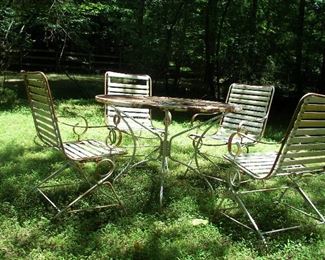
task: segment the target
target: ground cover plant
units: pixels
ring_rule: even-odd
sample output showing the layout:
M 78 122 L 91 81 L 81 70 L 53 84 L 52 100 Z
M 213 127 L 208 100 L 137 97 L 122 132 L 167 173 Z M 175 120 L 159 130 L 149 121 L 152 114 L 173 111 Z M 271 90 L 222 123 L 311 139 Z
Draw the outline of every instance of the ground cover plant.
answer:
M 157 179 L 159 162 L 152 162 L 132 170 L 116 184 L 117 191 L 121 195 L 127 210 L 126 214 L 116 209 L 67 215 L 53 221 L 54 211 L 34 189 L 35 185 L 62 162 L 61 156 L 54 151 L 36 146 L 33 141 L 35 132 L 30 111 L 25 100 L 21 98 L 17 104 L 9 108 L 2 108 L 0 114 L 0 258 L 7 259 L 219 259 L 323 259 L 325 252 L 325 229 L 321 226 L 316 227 L 308 225 L 303 229 L 272 236 L 269 241 L 269 247 L 265 249 L 256 235 L 223 218 L 217 213 L 216 206 L 219 193 L 212 194 L 204 181 L 192 172 L 184 175 L 185 168 L 171 162 L 171 172 L 165 183 L 164 205 L 160 209 L 158 197 L 159 183 Z M 58 114 L 69 116 L 65 111 L 72 110 L 88 118 L 91 124 L 97 124 L 103 122 L 103 108 L 93 100 L 74 99 L 72 100 L 60 100 L 57 104 Z M 251 203 L 259 214 L 262 222 L 271 225 L 281 222 L 296 221 L 302 217 L 293 215 L 285 207 L 275 211 L 267 196 L 263 194 L 251 198 Z M 175 140 L 173 153 L 181 161 L 187 161 L 192 151 L 191 141 L 185 136 Z M 284 127 L 270 122 L 266 135 L 267 140 L 279 140 Z M 324 179 L 319 178 L 316 180 L 310 179 L 305 183 L 313 190 L 320 191 L 313 194 L 323 201 L 321 196 Z M 188 127 L 188 117 L 182 117 L 176 114 L 171 131 L 180 131 Z M 219 171 L 233 170 L 221 158 L 227 149 L 220 148 L 216 153 L 220 162 Z M 263 145 L 253 148 L 253 151 L 262 151 L 275 148 Z M 154 124 L 161 127 L 161 116 L 158 112 Z M 72 137 L 67 129 L 62 129 L 65 138 Z M 324 211 L 325 207 L 324 203 L 319 208 Z M 206 169 L 212 172 L 216 169 Z

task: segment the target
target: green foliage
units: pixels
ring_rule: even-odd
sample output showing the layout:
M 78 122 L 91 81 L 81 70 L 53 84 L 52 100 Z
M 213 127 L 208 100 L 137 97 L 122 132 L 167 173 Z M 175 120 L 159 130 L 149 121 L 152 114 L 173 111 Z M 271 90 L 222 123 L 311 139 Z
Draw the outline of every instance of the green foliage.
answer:
M 6 107 L 14 105 L 15 102 L 17 98 L 16 92 L 12 90 L 7 88 L 1 87 L 0 88 L 0 107 Z
M 60 64 L 63 53 L 68 49 L 78 52 L 114 55 L 119 57 L 121 63 L 119 68 L 152 75 L 154 79 L 164 80 L 165 92 L 185 94 L 195 96 L 211 95 L 211 89 L 222 97 L 221 86 L 236 82 L 275 84 L 285 95 L 295 91 L 301 83 L 297 82 L 300 77 L 304 92 L 313 91 L 320 92 L 323 84 L 325 71 L 324 65 L 324 1 L 306 1 L 304 16 L 299 17 L 299 5 L 303 0 L 275 1 L 238 1 L 226 0 L 218 1 L 212 0 L 178 1 L 148 0 L 126 1 L 119 0 L 109 1 L 78 1 L 74 0 L 62 1 L 2 1 L 0 31 L 1 46 L 2 67 L 9 65 L 18 57 L 9 52 L 26 54 L 29 47 L 55 50 L 57 54 L 56 63 Z M 299 19 L 303 21 L 301 30 L 297 28 Z M 203 81 L 208 84 L 202 85 Z

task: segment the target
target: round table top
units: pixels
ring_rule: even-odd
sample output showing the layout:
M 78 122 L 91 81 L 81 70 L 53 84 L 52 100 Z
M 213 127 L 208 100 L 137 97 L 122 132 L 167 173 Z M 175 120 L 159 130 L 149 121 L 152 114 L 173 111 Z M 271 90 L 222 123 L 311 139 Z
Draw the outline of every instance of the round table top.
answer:
M 239 107 L 233 105 L 215 101 L 211 101 L 198 99 L 178 98 L 173 97 L 151 96 L 145 96 L 111 95 L 97 95 L 96 100 L 101 103 L 104 103 L 108 105 L 128 107 L 143 108 L 157 108 L 162 110 L 185 111 L 197 113 L 203 113 L 226 112 L 233 112 L 241 110 Z

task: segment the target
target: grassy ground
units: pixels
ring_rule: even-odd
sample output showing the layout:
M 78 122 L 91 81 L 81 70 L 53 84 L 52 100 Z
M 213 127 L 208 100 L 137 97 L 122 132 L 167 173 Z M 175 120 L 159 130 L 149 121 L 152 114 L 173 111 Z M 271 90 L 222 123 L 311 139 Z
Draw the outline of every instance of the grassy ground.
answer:
M 205 182 L 193 173 L 184 174 L 184 168 L 172 163 L 171 172 L 165 183 L 165 196 L 163 208 L 159 208 L 158 197 L 159 183 L 157 179 L 159 162 L 149 163 L 128 173 L 116 184 L 116 188 L 124 200 L 127 210 L 125 214 L 116 209 L 97 212 L 87 212 L 63 217 L 56 220 L 51 219 L 55 212 L 33 188 L 43 178 L 54 169 L 58 168 L 62 158 L 56 152 L 37 147 L 33 142 L 34 129 L 30 111 L 26 106 L 20 105 L 13 109 L 0 111 L 0 230 L 0 258 L 7 259 L 179 259 L 323 259 L 325 252 L 325 231 L 323 227 L 308 226 L 303 229 L 285 233 L 270 238 L 268 249 L 263 248 L 256 235 L 217 215 L 216 202 L 220 193 L 211 194 Z M 269 196 L 260 196 L 253 198 L 253 204 L 259 215 L 259 219 L 264 226 L 287 222 L 291 224 L 302 219 L 283 208 L 277 210 L 270 204 Z M 89 118 L 94 125 L 102 120 L 102 107 L 90 102 L 70 101 L 61 101 L 58 107 L 60 114 L 64 113 L 64 107 L 80 112 Z M 174 143 L 174 156 L 183 161 L 187 161 L 191 154 L 191 143 L 185 135 Z M 177 119 L 173 125 L 173 131 L 180 131 L 187 126 L 185 120 Z M 324 184 L 323 180 L 308 182 L 316 189 Z M 221 160 L 222 166 L 219 171 L 232 170 Z M 276 129 L 271 127 L 268 131 L 270 140 Z M 59 194 L 55 194 L 54 199 L 66 200 Z M 219 149 L 216 153 L 221 156 L 226 149 Z M 262 146 L 253 149 L 258 150 L 271 149 Z M 68 171 L 67 179 L 73 173 Z M 65 196 L 71 196 L 68 191 Z M 160 121 L 155 122 L 159 127 Z M 320 208 L 325 209 L 324 203 Z M 66 137 L 70 136 L 64 131 Z
M 305 228 L 269 237 L 269 248 L 264 248 L 255 234 L 218 215 L 217 205 L 223 189 L 216 186 L 216 193 L 211 193 L 205 182 L 192 172 L 184 175 L 185 168 L 174 163 L 170 164 L 171 174 L 166 178 L 164 204 L 160 209 L 158 195 L 159 190 L 158 171 L 160 162 L 151 162 L 129 172 L 116 183 L 116 189 L 124 202 L 128 212 L 124 213 L 117 209 L 87 212 L 66 216 L 53 221 L 54 210 L 33 187 L 48 174 L 60 166 L 62 158 L 58 153 L 36 146 L 33 141 L 35 132 L 30 111 L 24 99 L 25 92 L 20 82 L 12 81 L 11 89 L 15 90 L 16 99 L 15 105 L 0 109 L 0 259 L 324 259 L 325 251 L 325 227 L 310 225 L 306 217 L 295 214 L 285 207 L 275 208 L 270 202 L 271 194 L 251 196 L 247 199 L 263 228 L 277 227 L 282 224 L 294 224 L 298 222 L 307 222 Z M 54 96 L 60 99 L 57 107 L 60 115 L 66 115 L 66 109 L 80 113 L 89 119 L 91 124 L 100 124 L 103 120 L 103 108 L 92 100 L 80 99 L 102 93 L 102 76 L 78 76 L 75 83 L 62 75 L 50 74 L 50 81 Z M 270 117 L 270 122 L 265 135 L 268 140 L 280 140 L 286 127 L 290 113 L 278 113 L 275 108 Z M 187 162 L 192 153 L 191 141 L 185 135 L 176 139 L 173 145 L 173 155 L 180 161 Z M 305 186 L 311 191 L 321 210 L 325 211 L 324 179 L 307 178 Z M 234 170 L 221 159 L 227 149 L 221 148 L 213 151 L 220 166 L 217 170 L 208 165 L 205 171 L 222 173 Z M 189 115 L 174 114 L 173 132 L 180 131 L 188 127 Z M 75 194 L 73 189 L 55 193 L 53 198 L 61 202 L 65 201 Z M 262 151 L 275 149 L 278 147 L 261 145 L 251 151 Z M 161 126 L 162 113 L 154 112 L 155 125 Z M 74 171 L 67 171 L 65 179 L 72 182 L 76 176 Z M 68 138 L 74 137 L 63 127 L 63 137 Z M 95 132 L 94 137 L 106 137 L 104 132 Z M 68 97 L 79 98 L 74 100 L 64 100 Z M 88 165 L 90 172 L 94 169 L 93 165 Z M 296 196 L 292 195 L 292 200 L 297 200 Z

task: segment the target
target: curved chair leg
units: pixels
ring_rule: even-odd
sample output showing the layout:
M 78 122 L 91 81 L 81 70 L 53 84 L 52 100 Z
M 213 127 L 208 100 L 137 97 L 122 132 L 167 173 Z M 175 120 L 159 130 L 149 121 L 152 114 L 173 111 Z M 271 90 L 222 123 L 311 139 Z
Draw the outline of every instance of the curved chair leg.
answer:
M 58 211 L 60 211 L 59 207 L 55 204 L 45 192 L 43 189 L 50 188 L 59 185 L 46 185 L 47 182 L 53 178 L 54 178 L 64 171 L 66 169 L 69 167 L 69 162 L 67 162 L 61 167 L 57 170 L 51 174 L 43 180 L 35 187 L 40 194 Z M 64 186 L 64 184 L 60 185 L 63 186 Z
M 84 192 L 81 194 L 67 205 L 60 210 L 59 208 L 58 210 L 59 212 L 54 216 L 55 218 L 61 215 L 66 212 L 73 213 L 77 212 L 90 210 L 95 209 L 99 209 L 111 207 L 122 207 L 123 209 L 123 204 L 119 197 L 118 196 L 111 182 L 108 181 L 108 177 L 109 179 L 114 171 L 115 167 L 115 163 L 111 160 L 106 158 L 96 164 L 98 168 L 98 165 L 105 162 L 109 162 L 110 166 L 111 166 L 109 170 L 106 175 L 101 175 L 101 179 Z M 111 190 L 115 199 L 116 203 L 107 204 L 103 205 L 98 205 L 93 207 L 87 208 L 72 209 L 72 208 L 77 202 L 81 200 L 88 195 L 93 192 L 102 185 L 107 185 Z M 81 165 L 75 162 L 73 162 L 73 166 L 81 173 L 89 185 L 91 185 L 91 183 L 86 176 L 83 171 Z M 106 195 L 108 194 L 103 194 Z

